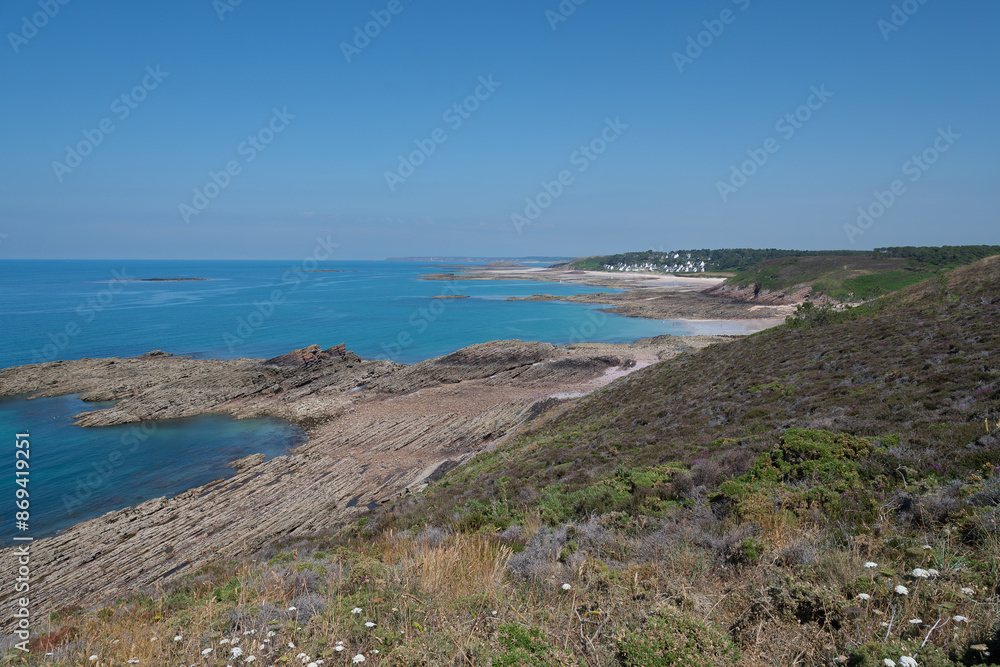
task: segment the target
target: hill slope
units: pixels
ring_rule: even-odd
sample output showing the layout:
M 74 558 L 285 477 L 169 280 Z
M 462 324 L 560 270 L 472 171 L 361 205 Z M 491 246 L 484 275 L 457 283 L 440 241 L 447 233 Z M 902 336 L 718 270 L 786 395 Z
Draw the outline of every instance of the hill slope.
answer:
M 823 299 L 861 301 L 877 297 L 923 281 L 935 274 L 937 270 L 905 258 L 830 255 L 821 257 L 790 257 L 765 261 L 728 279 L 724 284 L 713 290 L 714 294 L 754 300 L 780 301 L 784 300 Z
M 777 327 L 725 345 L 718 345 L 650 367 L 582 402 L 578 407 L 493 457 L 494 463 L 479 462 L 480 474 L 452 484 L 466 497 L 483 497 L 496 492 L 493 480 L 509 476 L 512 486 L 585 485 L 591 477 L 624 464 L 654 464 L 680 460 L 689 462 L 730 447 L 764 450 L 787 428 L 821 428 L 866 436 L 894 436 L 913 465 L 973 465 L 954 450 L 981 435 L 986 417 L 994 424 L 1000 415 L 1000 260 L 997 256 L 833 318 L 844 320 L 812 328 Z
M 262 664 L 351 664 L 353 654 L 374 665 L 587 666 L 886 665 L 890 663 L 940 667 L 997 664 L 1000 654 L 1000 261 L 995 256 L 847 311 L 811 309 L 789 325 L 656 363 L 578 402 L 549 411 L 527 431 L 445 475 L 428 489 L 336 532 L 290 538 L 240 562 L 217 561 L 180 585 L 133 597 L 100 611 L 66 610 L 52 619 L 52 634 L 35 640 L 37 655 L 54 648 L 60 664 L 120 664 L 132 659 L 147 664 L 227 664 L 226 653 Z

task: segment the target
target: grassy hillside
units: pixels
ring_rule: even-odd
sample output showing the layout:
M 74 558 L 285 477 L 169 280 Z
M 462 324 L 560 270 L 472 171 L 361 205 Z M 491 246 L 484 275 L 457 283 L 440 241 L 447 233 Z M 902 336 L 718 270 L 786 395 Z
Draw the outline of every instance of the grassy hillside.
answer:
M 257 664 L 349 665 L 356 654 L 375 665 L 612 665 L 623 667 L 674 665 L 884 665 L 908 656 L 922 666 L 1000 664 L 1000 269 L 1000 256 L 952 271 L 848 311 L 810 309 L 786 326 L 661 362 L 540 419 L 532 429 L 448 474 L 431 488 L 338 532 L 274 545 L 268 552 L 200 572 L 182 585 L 121 601 L 101 611 L 66 610 L 52 620 L 51 634 L 34 645 L 41 651 L 64 645 L 59 664 L 239 664 L 252 654 Z
M 802 285 L 811 286 L 813 296 L 825 295 L 839 300 L 868 300 L 909 286 L 931 277 L 938 270 L 932 267 L 914 263 L 912 259 L 900 258 L 834 255 L 822 257 L 791 257 L 766 261 L 729 279 L 728 284 L 743 288 L 752 286 L 757 290 L 780 292 Z
M 706 272 L 736 272 L 728 281 L 728 285 L 780 292 L 804 285 L 811 288 L 814 297 L 825 296 L 842 301 L 868 300 L 915 284 L 942 270 L 956 268 L 1000 253 L 1000 246 L 945 246 L 941 247 L 902 247 L 880 248 L 873 251 L 806 251 L 767 249 L 724 249 L 669 252 L 647 251 L 577 259 L 571 264 L 579 270 L 604 270 L 604 266 L 654 266 L 662 270 L 679 261 L 706 262 Z

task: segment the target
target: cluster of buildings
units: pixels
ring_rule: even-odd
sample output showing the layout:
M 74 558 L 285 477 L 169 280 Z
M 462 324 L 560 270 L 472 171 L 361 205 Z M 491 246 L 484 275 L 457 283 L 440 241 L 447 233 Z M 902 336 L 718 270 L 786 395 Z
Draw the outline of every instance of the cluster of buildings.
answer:
M 604 269 L 609 271 L 628 272 L 653 272 L 676 273 L 701 273 L 706 271 L 706 263 L 711 261 L 711 257 L 704 260 L 692 259 L 689 252 L 682 258 L 679 253 L 666 253 L 661 261 L 657 262 L 648 261 L 641 263 L 628 264 L 624 263 L 614 264 L 605 264 Z

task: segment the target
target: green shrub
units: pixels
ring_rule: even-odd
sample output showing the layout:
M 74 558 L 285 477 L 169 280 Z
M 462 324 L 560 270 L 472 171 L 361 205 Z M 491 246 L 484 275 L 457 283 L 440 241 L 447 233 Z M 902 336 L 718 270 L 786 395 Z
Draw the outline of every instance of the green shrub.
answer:
M 493 667 L 546 667 L 551 664 L 549 646 L 544 640 L 541 630 L 535 626 L 527 628 L 511 623 L 501 625 L 498 629 L 498 641 L 503 650 L 501 655 L 493 659 L 492 663 Z
M 761 507 L 761 497 L 770 502 L 780 502 L 781 508 L 800 514 L 812 508 L 822 508 L 829 516 L 839 517 L 846 509 L 872 511 L 881 494 L 871 492 L 888 483 L 886 479 L 872 479 L 881 470 L 870 464 L 872 457 L 883 452 L 867 438 L 816 430 L 792 429 L 786 432 L 775 449 L 761 454 L 751 470 L 738 478 L 722 483 L 721 494 L 736 502 L 738 508 Z
M 644 627 L 627 632 L 618 645 L 618 661 L 624 667 L 665 667 L 675 665 L 689 667 L 715 667 L 738 664 L 740 654 L 730 637 L 723 632 L 701 621 L 669 608 L 664 608 L 649 619 Z

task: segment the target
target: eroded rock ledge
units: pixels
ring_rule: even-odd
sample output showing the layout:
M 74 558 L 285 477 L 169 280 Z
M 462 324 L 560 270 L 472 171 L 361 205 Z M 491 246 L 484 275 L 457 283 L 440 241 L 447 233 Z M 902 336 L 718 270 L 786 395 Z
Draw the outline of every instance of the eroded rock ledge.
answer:
M 278 537 L 329 530 L 370 506 L 416 490 L 483 449 L 494 445 L 568 397 L 584 395 L 626 373 L 686 350 L 720 342 L 726 337 L 661 337 L 626 345 L 583 344 L 566 347 L 524 341 L 497 341 L 465 348 L 449 355 L 408 366 L 386 361 L 364 360 L 340 345 L 325 351 L 316 345 L 272 359 L 200 360 L 173 356 L 157 351 L 136 358 L 86 359 L 0 369 L 0 395 L 52 396 L 79 393 L 88 401 L 118 401 L 113 407 L 81 413 L 76 418 L 79 426 L 94 427 L 222 412 L 237 418 L 268 416 L 284 418 L 306 427 L 309 440 L 289 454 L 265 461 L 259 454 L 234 461 L 235 475 L 168 498 L 158 498 L 78 524 L 63 533 L 32 544 L 32 606 L 37 617 L 66 605 L 94 606 L 123 594 L 161 584 L 214 560 L 250 555 Z M 0 600 L 0 618 L 10 624 L 13 598 L 10 593 Z M 7 563 L 13 556 L 8 548 L 0 556 Z

